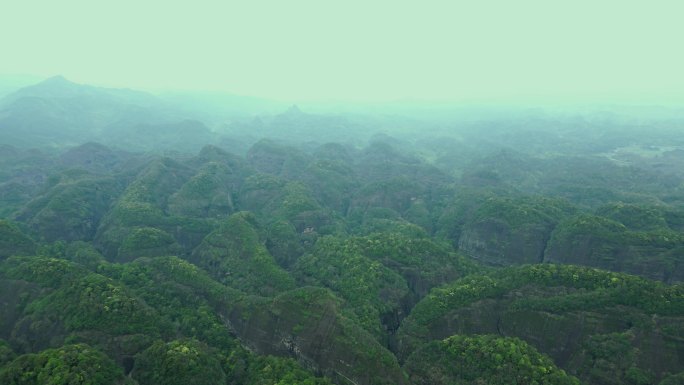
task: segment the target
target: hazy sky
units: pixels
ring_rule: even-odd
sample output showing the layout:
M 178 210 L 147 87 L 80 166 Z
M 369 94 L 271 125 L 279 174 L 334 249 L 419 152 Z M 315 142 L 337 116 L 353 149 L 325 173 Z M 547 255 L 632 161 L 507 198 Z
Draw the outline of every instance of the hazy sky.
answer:
M 366 100 L 391 99 L 503 99 L 523 97 L 639 97 L 664 100 L 684 97 L 684 1 L 647 0 L 528 0 L 416 1 L 404 0 L 326 1 L 280 0 L 274 1 L 82 0 L 7 0 L 0 2 L 0 73 L 51 75 L 60 74 L 74 81 L 100 85 L 153 89 L 219 90 L 285 99 L 343 99 Z

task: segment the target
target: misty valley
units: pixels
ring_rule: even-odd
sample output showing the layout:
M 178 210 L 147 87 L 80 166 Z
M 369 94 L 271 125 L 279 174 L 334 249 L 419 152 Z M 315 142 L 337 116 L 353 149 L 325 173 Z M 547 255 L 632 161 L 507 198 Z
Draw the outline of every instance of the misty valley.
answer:
M 155 93 L 78 84 L 58 76 L 8 92 L 0 100 L 0 384 L 186 385 L 555 384 L 684 385 L 684 110 L 672 107 L 603 105 L 526 107 L 498 105 L 443 105 L 409 101 L 380 104 L 293 103 L 225 94 Z

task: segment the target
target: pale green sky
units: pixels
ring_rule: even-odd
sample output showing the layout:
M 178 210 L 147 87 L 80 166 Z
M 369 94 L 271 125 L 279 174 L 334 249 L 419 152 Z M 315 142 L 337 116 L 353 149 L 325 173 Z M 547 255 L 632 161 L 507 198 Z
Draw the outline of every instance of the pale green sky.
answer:
M 100 85 L 149 89 L 222 90 L 242 94 L 289 99 L 342 99 L 365 100 L 396 99 L 513 99 L 523 97 L 633 97 L 656 100 L 684 100 L 684 1 L 647 0 L 509 0 L 435 1 L 369 0 L 189 1 L 167 0 L 5 0 L 0 3 L 0 73 L 25 73 L 47 76 L 61 74 L 74 81 Z

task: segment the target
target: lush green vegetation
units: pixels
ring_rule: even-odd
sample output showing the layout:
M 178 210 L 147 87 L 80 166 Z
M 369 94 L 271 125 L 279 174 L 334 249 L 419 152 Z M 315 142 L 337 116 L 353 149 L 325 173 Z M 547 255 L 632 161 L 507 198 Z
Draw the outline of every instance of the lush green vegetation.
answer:
M 294 279 L 278 265 L 265 246 L 260 242 L 258 233 L 255 227 L 256 221 L 252 214 L 244 211 L 233 215 L 220 225 L 218 229 L 206 236 L 202 242 L 193 252 L 191 260 L 211 273 L 215 279 L 229 286 L 254 294 L 271 295 L 294 288 Z
M 297 262 L 296 271 L 303 276 L 306 283 L 320 285 L 331 288 L 347 301 L 351 314 L 366 329 L 379 337 L 383 336 L 381 315 L 400 311 L 401 301 L 409 292 L 406 282 L 397 274 L 380 263 L 364 256 L 353 245 L 328 237 L 320 238 L 311 253 L 304 256 Z
M 517 338 L 502 338 L 491 335 L 476 336 L 453 336 L 441 341 L 434 341 L 417 351 L 407 360 L 405 367 L 411 374 L 413 383 L 426 385 L 451 384 L 467 385 L 483 384 L 500 385 L 511 384 L 578 385 L 579 381 L 558 368 L 549 357 L 542 355 L 525 342 Z
M 18 357 L 0 369 L 0 380 L 3 384 L 12 385 L 85 385 L 89 384 L 100 385 L 134 384 L 124 377 L 122 369 L 115 364 L 106 354 L 85 344 L 77 344 L 75 345 L 65 345 L 57 349 L 48 349 L 35 354 L 26 354 Z
M 14 224 L 5 220 L 0 220 L 0 258 L 3 259 L 15 255 L 29 255 L 34 253 L 36 246 L 33 240 L 26 235 Z
M 175 340 L 167 343 L 157 341 L 141 353 L 137 359 L 131 376 L 141 385 L 150 385 L 159 384 L 180 385 L 190 383 L 201 385 L 209 385 L 226 382 L 226 376 L 222 369 L 219 359 L 208 347 L 194 340 Z
M 121 129 L 103 136 L 136 149 L 174 151 L 133 153 L 91 143 L 67 149 L 33 150 L 0 145 L 0 384 L 257 384 L 261 385 L 388 384 L 676 384 L 682 382 L 684 339 L 684 175 L 684 151 L 663 147 L 684 145 L 666 129 L 644 136 L 629 130 L 597 134 L 589 121 L 585 131 L 566 121 L 530 120 L 512 128 L 528 133 L 523 140 L 493 123 L 465 124 L 456 131 L 426 124 L 421 135 L 401 130 L 419 123 L 386 117 L 369 124 L 364 117 L 333 117 L 304 113 L 294 108 L 283 114 L 246 121 L 234 120 L 213 132 L 197 121 L 140 121 L 139 144 L 133 127 L 117 120 L 97 127 Z M 370 127 L 393 127 L 396 137 L 374 132 Z M 55 118 L 70 101 L 53 102 Z M 353 141 L 341 134 L 350 128 L 359 135 Z M 633 143 L 649 140 L 654 148 L 643 149 Z M 119 108 L 113 115 L 135 119 Z M 63 121 L 62 129 L 82 125 Z M 199 150 L 200 140 L 214 142 Z
M 407 355 L 419 350 L 424 341 L 451 335 L 484 332 L 518 336 L 527 340 L 540 351 L 564 363 L 569 372 L 590 383 L 651 383 L 655 368 L 667 367 L 677 371 L 676 349 L 682 348 L 677 337 L 684 331 L 684 285 L 671 286 L 626 274 L 609 272 L 586 267 L 544 264 L 514 267 L 492 271 L 485 275 L 471 275 L 446 286 L 434 289 L 415 307 L 398 332 L 401 344 L 400 353 Z M 648 335 L 651 341 L 670 341 L 657 348 L 636 337 Z M 475 317 L 497 317 L 491 323 Z M 612 351 L 612 346 L 623 346 L 620 351 Z

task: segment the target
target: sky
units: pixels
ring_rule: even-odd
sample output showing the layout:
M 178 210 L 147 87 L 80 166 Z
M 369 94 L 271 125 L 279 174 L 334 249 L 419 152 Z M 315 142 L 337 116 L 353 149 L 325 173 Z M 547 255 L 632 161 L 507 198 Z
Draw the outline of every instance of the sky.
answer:
M 314 0 L 184 1 L 174 0 L 7 0 L 0 2 L 0 74 L 29 74 L 47 77 L 60 74 L 73 81 L 95 85 L 153 90 L 195 90 L 220 91 L 285 100 L 344 100 L 357 101 L 416 100 L 437 101 L 600 98 L 607 99 L 635 98 L 650 101 L 684 100 L 684 1 L 643 0 L 499 0 L 446 1 L 426 0 L 348 0 L 340 1 Z

